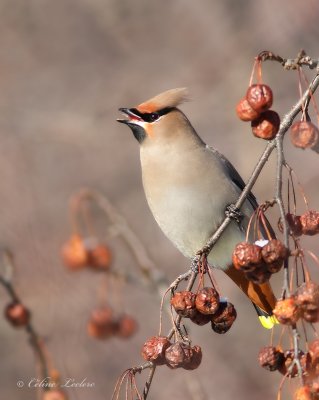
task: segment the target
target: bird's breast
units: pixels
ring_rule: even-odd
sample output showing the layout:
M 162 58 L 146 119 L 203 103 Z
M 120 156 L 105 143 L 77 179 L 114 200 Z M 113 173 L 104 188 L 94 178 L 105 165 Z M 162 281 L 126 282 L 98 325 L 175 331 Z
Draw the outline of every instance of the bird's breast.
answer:
M 223 219 L 226 206 L 237 199 L 238 193 L 230 187 L 228 191 L 224 191 L 225 185 L 229 185 L 227 177 L 222 174 L 214 174 L 212 168 L 213 161 L 203 167 L 202 160 L 197 160 L 193 158 L 191 164 L 187 158 L 183 160 L 179 159 L 159 161 L 153 158 L 144 160 L 141 156 L 144 189 L 149 206 L 158 224 L 166 235 L 185 256 L 193 257 L 215 231 Z M 209 258 L 210 262 L 219 268 L 226 268 L 230 265 L 231 251 L 230 247 L 235 245 L 243 239 L 243 234 L 237 225 L 232 224 L 223 235 L 228 241 L 222 241 L 215 246 Z

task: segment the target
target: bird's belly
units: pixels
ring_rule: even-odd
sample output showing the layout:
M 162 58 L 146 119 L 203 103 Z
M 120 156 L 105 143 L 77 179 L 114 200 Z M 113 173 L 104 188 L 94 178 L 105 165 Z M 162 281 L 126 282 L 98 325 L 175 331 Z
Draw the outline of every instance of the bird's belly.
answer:
M 148 201 L 151 209 L 158 224 L 166 235 L 185 256 L 190 257 L 194 257 L 196 253 L 207 241 L 214 232 L 225 217 L 224 212 L 215 204 L 227 204 L 226 201 L 221 203 L 215 192 L 214 201 L 202 191 L 195 188 L 182 187 L 176 188 L 171 188 L 160 193 L 160 202 L 158 198 L 158 192 L 156 201 L 152 201 L 152 194 L 148 193 Z M 216 268 L 227 269 L 231 264 L 231 256 L 233 249 L 238 242 L 244 240 L 244 234 L 236 223 L 232 222 L 224 232 L 222 238 L 217 242 L 208 258 L 209 263 Z M 228 198 L 228 204 L 231 202 Z

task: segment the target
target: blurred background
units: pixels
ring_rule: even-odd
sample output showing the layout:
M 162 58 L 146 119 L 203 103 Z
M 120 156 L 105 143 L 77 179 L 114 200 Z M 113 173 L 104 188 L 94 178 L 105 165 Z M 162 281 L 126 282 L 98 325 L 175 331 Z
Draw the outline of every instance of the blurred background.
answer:
M 128 312 L 136 318 L 140 327 L 138 333 L 129 341 L 114 339 L 99 342 L 86 335 L 86 325 L 91 309 L 96 307 L 101 276 L 84 270 L 74 274 L 63 267 L 59 250 L 71 233 L 68 217 L 68 199 L 82 187 L 89 187 L 99 191 L 109 198 L 138 235 L 148 252 L 170 281 L 188 268 L 188 263 L 161 233 L 148 209 L 141 184 L 138 145 L 129 129 L 117 123 L 119 107 L 133 106 L 164 90 L 180 86 L 189 88 L 192 100 L 181 107 L 205 141 L 225 153 L 246 180 L 266 144 L 250 135 L 250 126 L 237 120 L 234 108 L 247 89 L 254 56 L 266 48 L 285 57 L 295 57 L 302 47 L 313 58 L 319 57 L 319 4 L 317 0 L 220 1 L 80 0 L 0 0 L 0 166 L 1 176 L 0 195 L 1 213 L 0 244 L 13 250 L 16 262 L 14 282 L 20 296 L 33 313 L 34 326 L 44 338 L 53 363 L 63 376 L 95 383 L 94 387 L 68 390 L 70 399 L 110 399 L 117 376 L 128 367 L 141 364 L 140 349 L 146 338 L 157 333 L 159 320 L 159 301 L 154 291 L 142 285 L 127 285 L 121 293 Z M 281 376 L 261 369 L 256 361 L 259 348 L 270 341 L 269 333 L 260 327 L 252 306 L 226 276 L 215 274 L 222 293 L 236 305 L 239 317 L 229 334 L 219 336 L 206 327 L 189 327 L 193 342 L 202 346 L 204 357 L 200 368 L 193 372 L 158 369 L 151 390 L 150 399 L 196 399 L 186 383 L 191 375 L 197 377 L 207 398 L 246 400 L 260 398 L 275 399 Z M 17 380 L 29 381 L 34 375 L 34 356 L 23 331 L 15 330 L 2 318 L 0 324 L 0 398 L 29 400 L 37 398 L 35 388 L 17 388 Z M 278 63 L 264 64 L 264 79 L 274 90 L 274 108 L 281 116 L 299 99 L 297 72 L 284 72 Z M 318 154 L 293 148 L 287 139 L 286 158 L 295 169 L 309 197 L 311 208 L 319 209 Z M 270 161 L 254 191 L 259 200 L 272 198 L 275 162 Z M 114 268 L 136 272 L 132 257 L 115 241 L 111 241 L 115 257 Z M 7 293 L 0 287 L 1 308 L 8 302 Z M 281 275 L 272 278 L 279 294 L 281 286 Z

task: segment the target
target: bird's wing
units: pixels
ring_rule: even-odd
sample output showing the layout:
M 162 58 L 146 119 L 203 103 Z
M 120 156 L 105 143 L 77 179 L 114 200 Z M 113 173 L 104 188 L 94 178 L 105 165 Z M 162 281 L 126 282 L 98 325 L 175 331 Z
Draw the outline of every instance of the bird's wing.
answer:
M 213 147 L 206 145 L 207 149 L 214 153 L 221 161 L 222 162 L 232 181 L 242 192 L 245 187 L 245 183 L 235 168 L 229 161 L 225 156 L 215 149 Z M 254 210 L 258 207 L 258 203 L 256 198 L 251 191 L 247 197 L 247 198 Z

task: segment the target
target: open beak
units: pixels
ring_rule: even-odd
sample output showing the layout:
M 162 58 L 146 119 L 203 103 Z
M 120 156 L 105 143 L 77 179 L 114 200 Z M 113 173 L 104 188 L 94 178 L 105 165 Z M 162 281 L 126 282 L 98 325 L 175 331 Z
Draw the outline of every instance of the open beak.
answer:
M 133 109 L 125 108 L 119 108 L 119 111 L 123 113 L 127 118 L 123 119 L 117 119 L 118 122 L 126 124 L 133 124 L 143 120 L 138 115 L 134 113 Z

